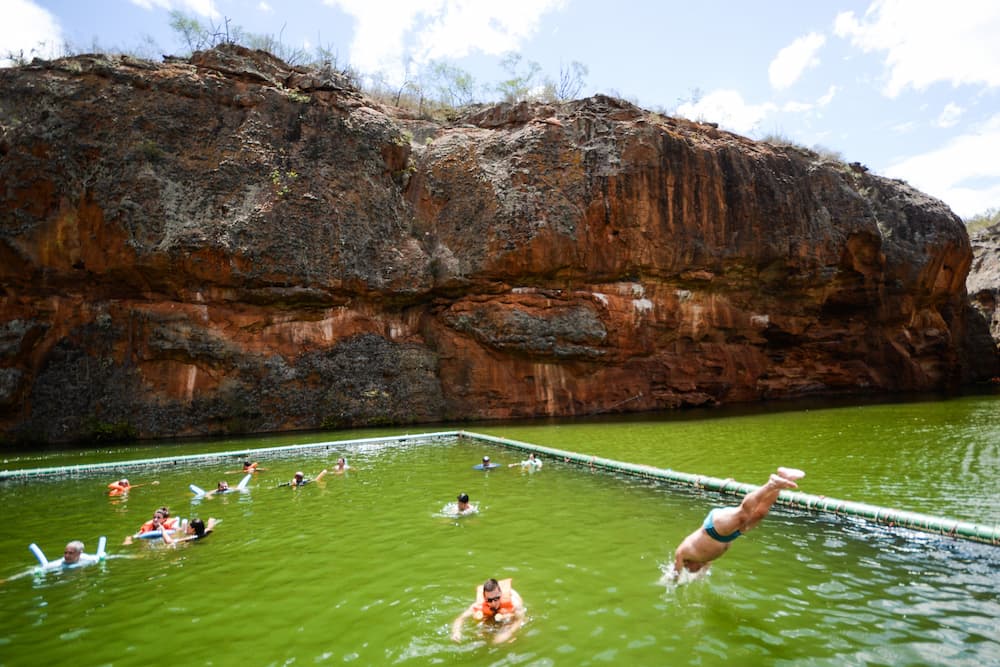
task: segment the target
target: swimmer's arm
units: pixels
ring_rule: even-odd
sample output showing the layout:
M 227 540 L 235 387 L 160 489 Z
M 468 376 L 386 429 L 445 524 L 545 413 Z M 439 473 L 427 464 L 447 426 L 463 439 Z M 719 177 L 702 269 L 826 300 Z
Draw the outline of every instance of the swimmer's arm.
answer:
M 678 548 L 675 552 L 674 569 L 676 574 L 680 574 L 683 570 L 684 566 L 684 559 L 681 554 L 681 550 Z
M 515 608 L 512 621 L 506 625 L 495 635 L 493 643 L 500 644 L 509 641 L 514 634 L 525 622 L 526 611 L 522 600 L 516 591 L 512 591 L 512 602 Z
M 475 604 L 473 604 L 455 619 L 452 625 L 451 639 L 456 642 L 461 641 L 463 625 L 467 619 L 473 616 L 475 611 Z

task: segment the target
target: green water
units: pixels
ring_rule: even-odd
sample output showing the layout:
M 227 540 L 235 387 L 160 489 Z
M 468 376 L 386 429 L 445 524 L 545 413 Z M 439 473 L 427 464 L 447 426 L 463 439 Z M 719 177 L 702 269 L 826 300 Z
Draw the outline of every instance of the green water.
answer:
M 125 500 L 105 496 L 106 475 L 0 483 L 0 577 L 13 577 L 34 563 L 26 544 L 35 540 L 52 559 L 69 539 L 82 538 L 92 552 L 99 535 L 107 534 L 113 559 L 87 568 L 13 579 L 0 585 L 0 664 L 142 665 L 166 661 L 181 665 L 443 665 L 987 665 L 1000 663 L 1000 547 L 892 531 L 851 520 L 777 508 L 758 529 L 737 541 L 706 578 L 676 589 L 659 582 L 674 545 L 699 524 L 708 508 L 732 499 L 594 472 L 550 460 L 535 474 L 507 467 L 484 474 L 470 469 L 485 453 L 501 463 L 519 459 L 513 451 L 462 443 L 407 446 L 352 445 L 323 452 L 269 458 L 247 492 L 193 502 L 187 484 L 211 488 L 220 477 L 236 483 L 239 461 L 185 465 L 127 474 L 134 484 L 159 479 L 160 485 L 138 488 Z M 1000 524 L 1000 396 L 930 402 L 774 411 L 685 413 L 658 419 L 477 426 L 470 430 L 613 458 L 758 483 L 778 464 L 805 468 L 802 491 L 983 523 Z M 449 640 L 449 624 L 473 599 L 475 586 L 488 576 L 512 577 L 528 608 L 528 622 L 509 645 L 495 646 L 471 623 L 461 645 Z M 6 455 L 5 469 L 374 436 L 394 430 L 174 444 L 151 451 L 148 447 Z M 126 547 L 120 543 L 163 503 L 178 515 L 222 518 L 216 533 L 203 542 L 168 548 L 145 542 Z M 312 475 L 345 454 L 353 469 L 300 489 L 274 488 L 300 469 Z M 480 512 L 457 520 L 440 513 L 459 491 L 468 491 Z

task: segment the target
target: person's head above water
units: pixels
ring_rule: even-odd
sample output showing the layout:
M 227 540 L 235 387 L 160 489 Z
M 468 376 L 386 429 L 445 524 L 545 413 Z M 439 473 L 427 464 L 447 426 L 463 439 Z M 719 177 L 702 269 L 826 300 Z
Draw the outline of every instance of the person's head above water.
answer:
M 492 578 L 483 583 L 483 596 L 486 603 L 495 611 L 501 605 L 502 591 L 499 583 L 496 579 Z
M 464 493 L 460 493 L 457 497 L 458 502 L 462 504 L 468 504 L 469 502 L 469 498 L 468 494 L 463 492 Z
M 79 562 L 79 560 L 84 548 L 84 543 L 80 541 L 71 541 L 66 546 L 64 550 L 63 561 L 66 564 L 73 564 Z
M 490 457 L 488 456 L 484 456 L 482 460 L 483 465 L 489 465 L 490 463 Z
M 190 520 L 186 532 L 189 534 L 193 534 L 200 538 L 206 534 L 206 529 L 204 521 L 199 518 Z

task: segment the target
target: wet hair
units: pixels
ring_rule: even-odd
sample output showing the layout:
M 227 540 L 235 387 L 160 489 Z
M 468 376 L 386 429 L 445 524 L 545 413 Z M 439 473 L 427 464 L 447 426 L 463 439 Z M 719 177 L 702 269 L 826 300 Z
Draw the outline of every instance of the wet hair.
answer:
M 191 519 L 190 524 L 189 524 L 194 531 L 198 538 L 204 537 L 206 533 L 206 529 L 204 521 L 201 518 Z
M 85 546 L 83 542 L 78 540 L 70 541 L 66 546 L 66 550 L 67 549 L 74 551 L 78 553 L 82 553 Z
M 167 506 L 161 506 L 157 511 L 157 512 L 161 512 L 164 516 L 164 518 L 169 518 L 170 514 L 169 510 Z
M 489 592 L 496 590 L 500 590 L 500 585 L 498 581 L 494 578 L 490 578 L 484 582 L 483 587 L 484 593 Z
M 467 503 L 469 502 L 469 498 L 468 494 L 463 492 L 458 495 L 457 500 L 462 503 Z
M 484 456 L 483 458 L 483 462 L 486 463 L 487 463 L 490 461 L 490 457 L 488 456 Z

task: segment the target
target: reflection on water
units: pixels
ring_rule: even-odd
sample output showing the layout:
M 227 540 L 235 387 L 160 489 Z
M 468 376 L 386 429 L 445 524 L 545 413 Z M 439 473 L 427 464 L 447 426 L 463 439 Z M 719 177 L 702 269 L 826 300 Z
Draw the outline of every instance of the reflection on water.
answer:
M 1000 548 L 878 527 L 852 519 L 777 507 L 759 527 L 737 541 L 704 578 L 677 587 L 660 581 L 674 545 L 701 522 L 709 509 L 734 499 L 605 474 L 550 461 L 535 474 L 507 466 L 484 474 L 470 469 L 485 454 L 503 464 L 519 461 L 519 453 L 463 444 L 342 448 L 267 460 L 246 493 L 193 500 L 188 484 L 211 488 L 234 464 L 225 461 L 148 471 L 161 485 L 137 489 L 126 499 L 108 499 L 103 476 L 0 484 L 5 529 L 0 534 L 0 577 L 9 577 L 31 565 L 30 541 L 55 554 L 70 539 L 81 538 L 92 548 L 104 533 L 116 558 L 91 567 L 0 584 L 0 664 L 65 664 L 144 665 L 164 654 L 178 664 L 463 664 L 927 665 L 987 665 L 999 662 Z M 806 468 L 802 491 L 957 516 L 997 516 L 997 403 L 942 405 L 852 407 L 794 413 L 724 416 L 716 420 L 649 421 L 494 427 L 494 434 L 631 461 L 758 482 L 778 463 Z M 476 586 L 489 576 L 512 577 L 528 608 L 528 622 L 510 645 L 496 647 L 470 626 L 461 645 L 449 640 L 449 623 L 472 601 Z M 222 518 L 211 538 L 169 549 L 154 543 L 119 546 L 162 503 L 178 515 Z M 319 471 L 343 454 L 353 469 L 302 488 L 277 487 L 297 470 Z M 457 518 L 441 515 L 463 490 L 479 505 L 479 514 Z

